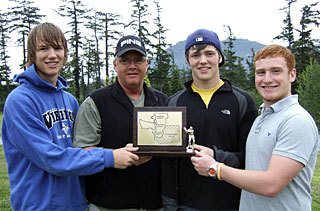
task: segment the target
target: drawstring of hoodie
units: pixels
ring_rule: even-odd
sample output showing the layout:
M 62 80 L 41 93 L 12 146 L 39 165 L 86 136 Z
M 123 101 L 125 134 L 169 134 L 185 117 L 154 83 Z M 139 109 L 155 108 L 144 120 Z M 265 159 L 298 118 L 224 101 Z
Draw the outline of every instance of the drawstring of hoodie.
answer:
M 67 104 L 65 101 L 65 98 L 63 94 L 63 89 L 58 90 L 57 86 L 54 91 L 53 89 L 53 94 L 55 105 L 56 108 L 59 113 L 59 123 L 61 131 L 65 132 L 66 137 L 67 136 L 70 135 L 71 139 L 71 132 L 69 132 L 73 129 L 70 120 L 70 114 L 68 109 Z M 58 105 L 58 103 L 59 99 L 56 98 L 61 97 L 62 99 L 62 107 Z M 66 127 L 65 123 L 66 123 L 69 130 L 68 131 L 64 131 L 64 130 Z M 61 112 L 62 108 L 63 109 L 65 113 L 63 114 Z M 66 118 L 64 119 L 63 120 L 63 115 L 65 115 Z
M 62 98 L 63 104 L 65 108 L 67 116 L 67 121 L 70 132 L 70 137 L 72 140 L 72 135 L 71 137 L 72 132 L 71 132 L 73 129 L 73 124 L 70 122 L 71 120 L 70 118 L 73 118 L 69 115 L 73 114 L 73 112 L 70 108 L 70 114 L 69 111 L 66 105 L 65 99 L 63 95 L 63 90 L 61 90 L 60 93 Z M 73 119 L 74 122 L 76 120 L 74 119 Z

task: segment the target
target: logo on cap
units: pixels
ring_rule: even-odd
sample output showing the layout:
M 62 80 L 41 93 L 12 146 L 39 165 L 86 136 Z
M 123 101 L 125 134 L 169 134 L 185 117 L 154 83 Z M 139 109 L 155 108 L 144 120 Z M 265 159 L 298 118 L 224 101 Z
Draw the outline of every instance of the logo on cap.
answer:
M 197 39 L 196 37 L 196 42 L 200 42 L 203 41 L 203 37 L 198 37 Z
M 123 37 L 118 41 L 115 53 L 115 57 L 116 55 L 117 57 L 121 56 L 125 53 L 132 50 L 137 51 L 145 56 L 147 55 L 146 50 L 144 44 L 144 43 L 141 39 L 137 37 L 132 35 L 128 35 Z
M 140 41 L 133 39 L 126 39 L 128 40 L 123 40 L 121 43 L 121 47 L 122 47 L 127 44 L 133 44 L 137 45 L 141 47 L 142 45 Z

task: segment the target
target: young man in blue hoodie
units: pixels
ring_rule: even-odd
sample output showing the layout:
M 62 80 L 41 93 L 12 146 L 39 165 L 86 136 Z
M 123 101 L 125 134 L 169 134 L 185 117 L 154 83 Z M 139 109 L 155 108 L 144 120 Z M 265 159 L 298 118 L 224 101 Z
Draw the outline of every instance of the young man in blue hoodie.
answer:
M 2 132 L 3 144 L 8 170 L 11 192 L 11 205 L 14 210 L 70 210 L 79 211 L 87 209 L 87 204 L 80 176 L 94 174 L 99 172 L 106 168 L 126 168 L 137 160 L 138 156 L 132 153 L 138 148 L 126 147 L 115 150 L 97 148 L 86 150 L 72 147 L 72 129 L 78 109 L 78 104 L 75 98 L 69 93 L 65 91 L 68 83 L 58 74 L 67 60 L 67 42 L 62 32 L 56 25 L 49 23 L 43 23 L 33 28 L 28 37 L 28 48 L 27 63 L 28 69 L 16 77 L 16 81 L 21 84 L 9 94 L 4 107 Z

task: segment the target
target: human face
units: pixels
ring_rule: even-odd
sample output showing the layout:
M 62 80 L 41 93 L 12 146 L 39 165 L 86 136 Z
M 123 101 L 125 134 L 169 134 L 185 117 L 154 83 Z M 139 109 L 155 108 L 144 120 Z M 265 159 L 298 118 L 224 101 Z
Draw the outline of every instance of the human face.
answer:
M 55 87 L 57 81 L 58 75 L 64 63 L 65 53 L 63 46 L 61 44 L 59 47 L 55 47 L 55 48 L 49 45 L 43 43 L 39 43 L 37 47 L 36 54 L 35 62 L 39 76 L 43 79 L 48 81 L 54 85 Z
M 196 86 L 199 88 L 207 89 L 215 86 L 219 83 L 220 79 L 219 72 L 219 63 L 222 59 L 217 50 L 214 46 L 208 45 L 207 47 L 201 50 L 198 50 L 190 48 L 189 50 L 188 57 L 187 56 L 188 60 L 190 66 L 192 70 L 192 74 L 193 80 Z
M 119 83 L 120 83 L 122 87 L 126 90 L 133 91 L 139 90 L 143 88 L 143 81 L 148 67 L 148 63 L 147 58 L 138 52 L 136 51 L 130 51 L 119 57 L 114 60 L 114 66 L 117 73 Z
M 294 67 L 291 71 L 288 68 L 285 59 L 282 57 L 268 57 L 263 59 L 257 60 L 255 64 L 255 82 L 256 88 L 259 93 L 262 97 L 264 103 L 266 107 L 270 107 L 271 105 L 288 96 L 291 95 L 291 83 L 295 81 L 296 75 L 296 71 Z

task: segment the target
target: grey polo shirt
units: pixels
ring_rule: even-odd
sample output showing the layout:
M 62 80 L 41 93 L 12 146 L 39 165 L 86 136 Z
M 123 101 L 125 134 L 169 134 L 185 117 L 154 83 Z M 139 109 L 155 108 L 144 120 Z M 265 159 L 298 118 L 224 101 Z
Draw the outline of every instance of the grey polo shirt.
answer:
M 262 111 L 261 115 L 257 117 L 248 136 L 246 148 L 246 170 L 251 170 L 266 171 L 272 155 L 278 155 L 292 159 L 302 163 L 305 167 L 293 179 L 284 190 L 275 197 L 271 198 L 248 192 L 243 190 L 241 195 L 240 206 L 240 210 L 247 211 L 255 210 L 282 211 L 288 210 L 305 211 L 311 210 L 311 181 L 316 162 L 317 152 L 319 141 L 318 133 L 316 125 L 310 114 L 299 104 L 297 95 L 292 95 L 274 104 L 268 108 L 262 107 Z

